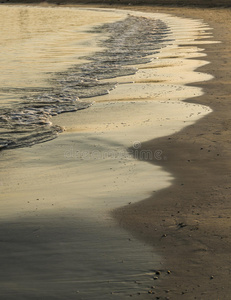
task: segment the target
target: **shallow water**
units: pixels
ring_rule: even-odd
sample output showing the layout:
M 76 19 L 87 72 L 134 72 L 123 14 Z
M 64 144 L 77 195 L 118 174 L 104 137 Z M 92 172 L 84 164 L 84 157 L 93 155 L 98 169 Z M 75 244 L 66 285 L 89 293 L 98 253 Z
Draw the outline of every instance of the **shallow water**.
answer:
M 2 194 L 1 201 L 2 213 L 1 224 L 2 230 L 0 258 L 2 268 L 0 274 L 0 295 L 6 299 L 124 299 L 142 293 L 144 298 L 153 280 L 153 267 L 159 267 L 159 257 L 147 246 L 116 226 L 114 221 L 104 212 L 108 210 L 107 195 L 100 200 L 91 196 L 91 201 L 81 192 L 76 190 L 69 180 L 72 172 L 73 178 L 79 174 L 84 182 L 93 182 L 89 173 L 105 177 L 105 168 L 99 161 L 87 166 L 84 162 L 77 169 L 72 167 L 64 156 L 60 161 L 65 162 L 60 174 L 57 169 L 50 179 L 40 182 L 39 178 L 49 175 L 49 168 L 57 168 L 57 162 L 52 166 L 53 158 L 57 159 L 57 147 L 39 153 L 46 159 L 47 152 L 51 155 L 49 161 L 35 163 L 34 150 L 32 156 L 28 153 L 24 158 L 20 157 L 20 152 L 9 151 L 1 157 L 1 180 Z M 0 135 L 0 142 L 2 149 L 6 149 L 29 146 L 52 139 L 63 130 L 57 125 L 53 126 L 51 117 L 61 113 L 87 108 L 95 96 L 101 96 L 116 88 L 116 77 L 135 74 L 138 69 L 131 64 L 142 64 L 150 61 L 149 55 L 157 52 L 165 38 L 169 30 L 163 21 L 132 16 L 119 12 L 51 8 L 0 6 L 0 17 L 1 32 L 0 41 L 2 47 L 0 85 Z M 57 199 L 65 206 L 66 197 L 74 199 L 73 208 L 67 201 L 67 207 L 55 212 L 37 207 L 41 199 L 37 192 L 45 192 L 45 204 L 53 199 L 57 209 Z M 26 207 L 26 214 L 21 211 L 25 200 L 28 206 L 37 193 L 36 207 Z M 120 205 L 116 197 L 110 197 L 109 204 L 110 208 Z M 54 183 L 59 185 L 61 189 L 58 197 Z M 14 216 L 14 207 L 18 212 Z M 143 31 L 147 32 L 144 39 Z M 119 164 L 114 160 L 115 167 Z M 95 194 L 98 189 L 95 184 Z M 48 196 L 49 190 L 53 195 Z
M 63 129 L 58 126 L 52 126 L 51 117 L 58 114 L 88 108 L 92 103 L 85 99 L 108 94 L 112 89 L 116 88 L 116 77 L 135 74 L 138 69 L 128 66 L 150 62 L 149 56 L 155 53 L 163 46 L 163 42 L 167 40 L 169 29 L 163 21 L 136 16 L 127 16 L 122 20 L 88 29 L 81 28 L 88 23 L 86 21 L 99 13 L 83 10 L 78 13 L 70 9 L 70 20 L 66 10 L 54 9 L 54 15 L 51 9 L 31 8 L 12 8 L 7 7 L 6 12 L 15 14 L 14 23 L 4 22 L 8 15 L 3 13 L 5 8 L 1 8 L 3 33 L 0 37 L 0 44 L 4 45 L 4 64 L 2 64 L 3 71 L 0 80 L 2 94 L 0 101 L 8 107 L 0 110 L 0 122 L 2 130 L 0 134 L 0 148 L 13 148 L 27 146 L 53 139 Z M 89 62 L 80 64 L 74 55 L 79 55 L 84 51 L 81 33 L 89 41 L 90 37 L 98 35 L 98 45 L 102 50 L 83 58 Z M 57 24 L 58 11 L 62 12 L 59 17 L 63 21 Z M 102 80 L 115 78 L 115 82 L 102 81 Z M 93 45 L 97 41 L 91 41 L 86 50 Z M 78 20 L 75 25 L 73 13 Z M 7 36 L 6 31 L 11 32 L 11 37 Z M 64 71 L 57 72 L 57 66 Z M 75 51 L 76 46 L 83 49 L 79 50 Z M 48 18 L 48 24 L 44 21 Z M 54 63 L 57 57 L 58 62 Z

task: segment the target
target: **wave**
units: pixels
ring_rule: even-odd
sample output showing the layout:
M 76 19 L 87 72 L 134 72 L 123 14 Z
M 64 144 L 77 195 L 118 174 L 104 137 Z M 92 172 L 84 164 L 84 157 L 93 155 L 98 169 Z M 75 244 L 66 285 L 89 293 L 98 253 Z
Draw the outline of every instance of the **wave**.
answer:
M 168 37 L 170 30 L 163 21 L 141 17 L 128 15 L 126 19 L 119 21 L 95 27 L 89 33 L 98 33 L 106 37 L 98 43 L 105 49 L 96 53 L 91 57 L 86 57 L 87 63 L 80 65 L 75 65 L 63 72 L 57 72 L 52 75 L 50 81 L 51 88 L 45 88 L 44 91 L 34 89 L 32 90 L 25 89 L 21 91 L 25 94 L 20 98 L 20 103 L 4 109 L 0 109 L 0 150 L 28 146 L 54 139 L 59 133 L 63 131 L 62 127 L 52 125 L 51 118 L 56 115 L 88 108 L 92 103 L 89 99 L 101 95 L 106 95 L 117 86 L 117 82 L 107 82 L 108 79 L 135 74 L 138 70 L 134 65 L 147 63 L 151 61 L 151 55 L 155 54 L 161 48 L 171 41 Z

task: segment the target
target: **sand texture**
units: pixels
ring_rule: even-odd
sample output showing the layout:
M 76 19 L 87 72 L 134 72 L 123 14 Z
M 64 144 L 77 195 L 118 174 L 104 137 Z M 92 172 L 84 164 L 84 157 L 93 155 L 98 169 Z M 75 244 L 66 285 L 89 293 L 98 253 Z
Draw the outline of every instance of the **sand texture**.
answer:
M 159 281 L 153 293 L 161 299 L 201 299 L 230 299 L 230 250 L 231 246 L 230 231 L 231 222 L 230 217 L 230 166 L 230 111 L 230 56 L 230 10 L 216 10 L 184 9 L 180 10 L 173 8 L 166 10 L 158 9 L 158 11 L 171 12 L 177 15 L 201 18 L 214 28 L 213 33 L 215 39 L 220 40 L 221 44 L 204 46 L 207 58 L 212 63 L 199 69 L 200 71 L 207 72 L 213 75 L 215 79 L 195 85 L 203 87 L 205 94 L 200 97 L 186 100 L 190 103 L 198 103 L 206 105 L 213 109 L 213 113 L 208 115 L 193 125 L 176 134 L 148 142 L 142 145 L 142 149 L 162 149 L 168 160 L 159 162 L 160 166 L 175 176 L 174 184 L 170 187 L 159 192 L 143 202 L 118 210 L 115 214 L 121 224 L 133 231 L 135 235 L 154 245 L 164 256 L 166 260 L 165 269 L 159 277 Z M 165 274 L 169 268 L 172 274 Z M 150 11 L 150 8 L 141 8 L 145 10 Z
M 180 24 L 175 24 L 175 35 L 179 37 L 178 44 L 165 48 L 158 54 L 161 59 L 156 59 L 148 66 L 141 65 L 138 74 L 123 79 L 117 90 L 111 92 L 107 101 L 104 97 L 96 97 L 96 102 L 90 109 L 79 112 L 78 117 L 73 113 L 57 117 L 53 122 L 66 127 L 66 132 L 56 140 L 29 148 L 7 151 L 1 155 L 1 179 L 2 195 L 1 208 L 3 249 L 0 253 L 3 268 L 0 277 L 4 299 L 54 299 L 80 299 L 91 282 L 95 282 L 91 292 L 95 299 L 114 299 L 107 285 L 102 297 L 96 298 L 102 287 L 93 279 L 99 274 L 113 274 L 113 291 L 121 290 L 120 299 L 132 296 L 136 299 L 222 299 L 230 299 L 230 251 L 231 247 L 230 228 L 230 188 L 230 139 L 230 69 L 231 13 L 229 9 L 170 8 L 142 6 L 132 9 L 149 13 L 171 14 L 188 19 Z M 83 269 L 84 279 L 77 291 L 76 283 L 80 279 L 70 280 L 79 268 L 80 246 L 87 241 L 87 250 L 84 255 L 91 258 L 90 250 L 97 246 L 94 256 Z M 213 36 L 209 38 L 194 18 L 204 20 L 213 30 Z M 101 263 L 105 258 L 104 250 L 108 247 L 110 253 L 111 269 Z M 187 27 L 181 24 L 187 24 L 194 28 L 191 39 L 187 39 Z M 145 283 L 139 286 L 134 280 L 133 273 Z M 117 285 L 121 276 L 125 276 L 123 287 Z M 124 240 L 135 243 L 123 248 Z M 141 153 L 152 153 L 148 160 Z M 155 93 L 151 87 L 151 83 L 156 85 Z M 91 274 L 93 281 L 85 279 Z M 174 19 L 165 15 L 169 22 Z M 131 6 L 125 7 L 119 9 L 131 9 Z M 140 91 L 145 91 L 145 98 Z M 155 74 L 155 68 L 160 70 Z

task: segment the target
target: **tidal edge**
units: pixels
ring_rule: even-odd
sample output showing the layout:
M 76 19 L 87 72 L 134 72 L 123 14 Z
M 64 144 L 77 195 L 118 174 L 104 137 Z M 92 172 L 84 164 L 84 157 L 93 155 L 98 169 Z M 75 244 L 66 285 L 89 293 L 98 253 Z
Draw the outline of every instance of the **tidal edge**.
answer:
M 127 229 L 140 239 L 154 246 L 155 250 L 163 257 L 163 268 L 159 273 L 156 287 L 154 291 L 156 299 L 220 299 L 230 299 L 231 290 L 230 281 L 231 266 L 230 261 L 231 237 L 230 238 L 231 216 L 230 192 L 231 188 L 231 154 L 230 147 L 231 135 L 230 131 L 231 123 L 230 113 L 231 77 L 231 9 L 215 8 L 215 6 L 231 6 L 230 1 L 195 1 L 186 4 L 199 7 L 176 7 L 185 1 L 142 1 L 142 6 L 132 6 L 141 3 L 129 1 L 130 6 L 121 6 L 122 2 L 115 2 L 109 7 L 124 9 L 131 9 L 147 12 L 156 12 L 171 13 L 178 16 L 198 19 L 202 19 L 213 28 L 213 40 L 221 41 L 221 44 L 204 44 L 206 59 L 211 63 L 198 70 L 215 76 L 212 80 L 192 84 L 203 89 L 205 95 L 184 101 L 208 106 L 214 111 L 192 125 L 173 135 L 143 143 L 139 151 L 150 150 L 154 152 L 158 149 L 162 150 L 165 159 L 152 161 L 151 163 L 160 165 L 166 171 L 174 175 L 175 179 L 172 185 L 168 188 L 154 193 L 149 199 L 117 209 L 113 213 L 119 224 Z M 81 4 L 77 2 L 58 1 L 52 3 L 64 5 Z M 29 1 L 2 1 L 8 4 L 15 3 L 24 4 L 33 3 Z M 159 6 L 144 6 L 155 4 L 175 4 L 171 7 Z M 113 2 L 101 2 L 100 7 L 107 7 L 107 3 Z M 92 1 L 84 3 L 97 3 Z

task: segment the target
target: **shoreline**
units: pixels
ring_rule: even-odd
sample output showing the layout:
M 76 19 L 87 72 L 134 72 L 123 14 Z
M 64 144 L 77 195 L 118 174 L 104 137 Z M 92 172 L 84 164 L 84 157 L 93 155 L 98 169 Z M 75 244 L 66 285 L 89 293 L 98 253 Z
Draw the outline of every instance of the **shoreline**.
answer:
M 197 98 L 184 100 L 186 102 L 207 105 L 213 109 L 212 113 L 176 134 L 144 143 L 141 150 L 150 150 L 161 149 L 166 157 L 167 161 L 153 162 L 172 174 L 175 178 L 173 186 L 158 192 L 148 199 L 133 205 L 116 210 L 113 214 L 121 225 L 130 230 L 137 237 L 154 246 L 166 260 L 165 269 L 171 271 L 170 276 L 166 276 L 166 272 L 159 276 L 159 282 L 153 292 L 159 297 L 168 297 L 172 299 L 230 299 L 230 272 L 231 268 L 229 264 L 231 243 L 229 234 L 231 223 L 230 217 L 231 207 L 229 200 L 230 185 L 231 154 L 229 148 L 230 135 L 229 98 L 231 92 L 230 83 L 230 34 L 229 30 L 231 11 L 211 9 L 207 15 L 206 10 L 194 9 L 185 9 L 180 12 L 175 8 L 166 9 L 158 8 L 158 12 L 166 12 L 189 17 L 201 18 L 213 28 L 213 39 L 221 41 L 221 44 L 213 45 L 203 45 L 207 58 L 211 63 L 198 69 L 214 76 L 213 80 L 192 84 L 204 88 L 205 94 Z
M 228 100 L 230 88 L 228 83 L 229 77 L 221 79 L 223 70 L 228 74 L 230 67 L 230 61 L 225 62 L 221 70 L 219 65 L 220 59 L 216 55 L 219 48 L 222 59 L 226 60 L 230 48 L 229 41 L 230 32 L 226 34 L 224 28 L 229 28 L 220 15 L 227 12 L 220 9 L 217 17 L 215 8 L 210 10 L 211 15 L 206 15 L 204 10 L 196 9 L 184 9 L 184 17 L 192 17 L 198 20 L 198 15 L 215 28 L 212 40 L 227 40 L 226 49 L 222 52 L 224 44 L 210 45 L 203 45 L 208 58 L 202 57 L 203 60 L 210 60 L 212 64 L 201 67 L 200 71 L 215 75 L 214 79 L 210 81 L 195 83 L 191 86 L 203 87 L 205 94 L 197 98 L 187 99 L 185 102 L 207 105 L 215 111 L 179 132 L 170 136 L 143 143 L 140 151 L 161 149 L 167 158 L 166 162 L 162 160 L 158 163 L 162 168 L 175 177 L 174 184 L 170 187 L 156 193 L 153 197 L 117 210 L 113 214 L 120 224 L 146 243 L 153 245 L 166 260 L 164 272 L 161 272 L 157 287 L 152 291 L 158 297 L 177 299 L 182 296 L 188 299 L 229 299 L 230 268 L 226 264 L 229 260 L 229 251 L 231 243 L 229 236 L 230 217 L 229 196 L 229 171 L 230 167 L 229 160 L 229 105 Z M 167 9 L 152 7 L 136 7 L 137 10 L 145 10 L 149 12 L 163 12 L 181 15 L 176 7 Z M 222 100 L 222 104 L 217 102 L 217 96 Z M 221 83 L 223 88 L 220 97 L 220 87 Z M 215 26 L 219 18 L 219 26 Z M 225 21 L 230 24 L 228 17 Z M 166 270 L 172 271 L 167 275 Z M 128 9 L 135 9 L 129 5 Z M 230 16 L 230 10 L 226 14 Z M 157 164 L 156 160 L 152 163 Z
M 170 134 L 184 128 L 186 119 L 188 124 L 194 124 L 197 119 L 211 112 L 209 108 L 205 106 L 182 103 L 186 96 L 202 95 L 201 89 L 196 87 L 186 87 L 183 83 L 209 79 L 209 75 L 194 72 L 195 68 L 206 63 L 195 58 L 205 56 L 201 51 L 192 45 L 182 47 L 178 46 L 185 41 L 193 44 L 195 36 L 204 39 L 204 30 L 208 29 L 199 21 L 181 19 L 164 14 L 155 14 L 156 18 L 163 18 L 173 30 L 169 34 L 173 43 L 166 42 L 159 52 L 153 54 L 153 62 L 137 65 L 138 70 L 134 75 L 118 78 L 120 84 L 106 96 L 94 96 L 95 104 L 76 113 L 61 114 L 52 118 L 53 123 L 66 127 L 66 131 L 56 139 L 29 147 L 3 151 L 1 159 L 1 182 L 2 189 L 0 205 L 2 230 L 1 234 L 2 246 L 0 253 L 0 260 L 4 270 L 0 273 L 1 295 L 7 300 L 23 297 L 35 299 L 45 296 L 49 299 L 88 299 L 94 296 L 99 299 L 115 299 L 116 295 L 120 295 L 120 299 L 126 299 L 130 294 L 134 298 L 150 299 L 149 291 L 152 284 L 153 268 L 159 269 L 161 260 L 150 245 L 132 237 L 131 233 L 120 227 L 110 213 L 114 209 L 150 196 L 153 189 L 160 189 L 170 185 L 172 177 L 169 173 L 162 171 L 160 167 L 136 160 L 125 150 L 133 144 L 136 153 L 137 140 L 142 143 L 151 138 Z M 43 16 L 56 14 L 59 9 L 54 9 L 27 7 L 26 12 L 36 11 L 39 20 L 41 11 Z M 103 20 L 109 16 L 123 18 L 128 12 L 116 10 L 103 10 Z M 83 9 L 70 9 L 66 7 L 60 11 L 72 11 L 77 17 Z M 98 18 L 100 10 L 94 8 L 85 10 Z M 136 12 L 134 15 L 153 17 L 153 15 Z M 10 258 L 20 252 L 20 260 Z M 14 7 L 18 12 L 23 11 L 24 7 Z M 166 100 L 166 93 L 171 100 Z M 158 158 L 159 152 L 154 156 Z

